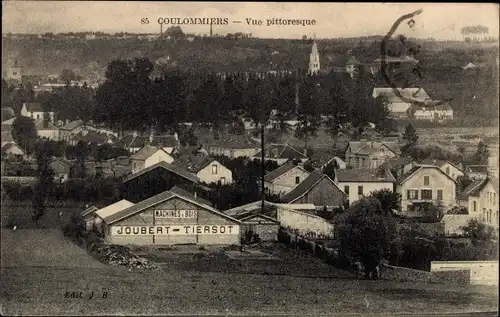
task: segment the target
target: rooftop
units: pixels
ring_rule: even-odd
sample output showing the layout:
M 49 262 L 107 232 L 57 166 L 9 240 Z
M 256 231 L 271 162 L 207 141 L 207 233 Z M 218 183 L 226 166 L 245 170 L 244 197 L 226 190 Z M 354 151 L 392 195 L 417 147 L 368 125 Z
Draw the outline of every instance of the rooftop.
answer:
M 277 178 L 293 169 L 297 168 L 301 169 L 305 171 L 303 168 L 290 162 L 287 162 L 276 169 L 268 173 L 264 176 L 264 180 L 268 182 L 272 182 L 273 181 Z
M 313 172 L 305 179 L 289 192 L 281 197 L 280 200 L 285 203 L 291 203 L 301 197 L 309 191 L 319 182 L 324 178 L 328 178 L 331 182 L 337 186 L 328 176 L 322 173 L 317 172 Z
M 197 173 L 204 168 L 214 161 L 215 159 L 209 156 L 200 155 L 196 155 L 190 154 L 192 155 L 183 155 L 178 157 L 174 162 L 174 164 L 179 166 L 183 168 L 192 173 Z
M 144 169 L 138 172 L 128 176 L 123 182 L 127 182 L 138 177 L 158 168 L 164 169 L 176 174 L 194 183 L 199 183 L 199 181 L 198 177 L 181 168 L 176 165 L 172 164 L 168 164 L 167 162 L 162 161 Z
M 370 169 L 340 169 L 335 171 L 335 176 L 338 182 L 386 182 L 393 183 L 395 180 L 391 173 L 387 170 L 383 171 Z

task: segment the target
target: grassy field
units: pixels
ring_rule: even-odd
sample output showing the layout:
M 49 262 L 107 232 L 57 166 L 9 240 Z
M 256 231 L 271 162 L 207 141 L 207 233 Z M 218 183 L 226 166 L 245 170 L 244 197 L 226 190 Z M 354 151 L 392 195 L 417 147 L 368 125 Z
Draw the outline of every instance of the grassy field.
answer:
M 304 315 L 335 314 L 343 316 L 349 312 L 368 315 L 424 312 L 452 313 L 496 310 L 498 297 L 493 287 L 467 285 L 457 286 L 434 284 L 358 280 L 346 277 L 328 277 L 318 278 L 276 275 L 211 272 L 196 271 L 175 261 L 160 271 L 140 271 L 106 266 L 94 260 L 84 251 L 63 238 L 57 230 L 13 230 L 3 229 L 2 234 L 2 253 L 1 282 L 2 315 L 125 315 L 206 314 L 300 314 Z M 282 265 L 291 266 L 296 261 L 308 261 L 303 257 L 290 255 Z M 65 292 L 82 292 L 84 299 L 65 298 Z M 302 265 L 302 270 L 315 270 L 315 265 Z M 102 299 L 104 291 L 108 296 Z M 94 291 L 94 298 L 89 298 Z

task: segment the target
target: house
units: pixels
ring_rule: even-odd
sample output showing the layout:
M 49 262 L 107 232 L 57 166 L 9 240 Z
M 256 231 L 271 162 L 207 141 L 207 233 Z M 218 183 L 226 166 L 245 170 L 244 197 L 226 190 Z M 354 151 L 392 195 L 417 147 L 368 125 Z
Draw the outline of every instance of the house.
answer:
M 59 128 L 60 134 L 60 140 L 69 142 L 73 137 L 74 136 L 84 130 L 85 128 L 84 122 L 81 120 L 73 120 L 75 121 L 68 122 L 64 125 Z
M 144 145 L 139 151 L 134 154 L 130 156 L 130 160 L 132 167 L 132 173 L 135 173 L 143 169 L 162 161 L 170 164 L 174 162 L 174 158 L 164 150 L 165 149 L 149 145 Z
M 93 216 L 90 221 L 87 215 L 87 223 L 91 222 L 91 227 L 99 233 L 103 233 L 103 219 L 111 216 L 121 211 L 134 205 L 133 203 L 125 199 L 119 201 L 100 209 L 97 209 L 89 214 Z
M 54 122 L 54 112 L 52 111 L 45 111 L 40 103 L 23 103 L 21 110 L 21 115 L 36 120 L 40 120 L 45 119 L 47 115 L 50 122 Z
M 429 159 L 425 159 L 416 165 L 431 165 L 439 167 L 440 169 L 455 180 L 456 180 L 460 177 L 465 175 L 465 172 L 461 169 L 461 164 L 457 165 L 454 164 L 448 161 L 443 160 Z
M 416 120 L 437 121 L 441 122 L 447 120 L 453 120 L 453 110 L 447 101 L 442 103 L 439 103 L 435 105 L 429 102 L 428 106 L 419 105 L 415 105 L 410 111 L 411 116 L 413 116 Z
M 151 135 L 147 136 L 142 136 L 136 133 L 125 135 L 119 142 L 119 146 L 120 146 L 126 149 L 131 153 L 135 153 L 139 150 L 146 145 L 149 145 L 162 148 L 169 154 L 174 154 L 180 146 L 177 133 L 172 136 L 171 135 L 159 136 L 155 136 Z
M 377 88 L 379 87 L 373 89 L 372 97 L 376 98 L 381 95 L 387 97 L 388 104 L 388 108 L 391 116 L 397 118 L 403 118 L 408 117 L 408 111 L 413 104 L 411 101 L 414 100 L 420 102 L 428 102 L 432 100 L 428 95 L 423 89 L 419 88 Z M 398 96 L 395 92 L 396 89 L 399 93 L 404 99 Z
M 39 137 L 54 141 L 59 141 L 59 129 L 52 123 L 48 121 L 41 119 L 43 120 L 35 120 L 35 129 L 36 127 L 38 137 Z
M 264 185 L 267 190 L 271 193 L 278 195 L 283 195 L 289 192 L 307 178 L 311 174 L 302 167 L 295 164 L 291 162 L 287 162 L 276 169 L 268 173 L 264 177 Z
M 206 156 L 201 154 L 196 155 L 190 154 L 192 155 L 184 155 L 180 156 L 175 160 L 174 164 L 180 167 L 185 169 L 189 172 L 194 174 L 198 177 L 200 181 L 207 184 L 214 183 L 219 183 L 219 182 L 223 185 L 227 184 L 231 184 L 233 181 L 232 171 L 210 156 Z
M 489 176 L 488 175 L 488 166 L 486 165 L 467 165 L 465 168 L 465 172 L 469 178 L 475 180 L 484 179 Z
M 187 196 L 169 191 L 164 191 L 156 195 L 141 201 L 125 209 L 104 217 L 103 222 L 103 230 L 105 239 L 108 243 L 124 245 L 166 245 L 183 244 L 210 245 L 240 245 L 240 221 L 219 211 L 212 207 L 205 204 L 191 195 Z
M 363 141 L 362 141 L 353 141 L 349 143 L 345 152 L 346 164 L 352 168 L 359 169 L 375 169 L 391 158 L 399 156 L 400 154 L 399 144 L 396 142 Z
M 13 157 L 20 156 L 24 156 L 25 154 L 23 150 L 15 143 L 6 143 L 5 145 L 1 147 L 1 152 L 2 158 Z
M 270 144 L 265 148 L 264 159 L 265 160 L 275 161 L 279 166 L 289 161 L 299 161 L 303 163 L 309 159 L 306 151 L 302 152 L 298 150 L 287 144 Z M 259 151 L 253 155 L 253 159 L 261 160 L 261 151 Z
M 229 134 L 218 137 L 219 139 L 212 140 L 206 144 L 206 148 L 209 154 L 216 156 L 225 156 L 230 158 L 247 157 L 251 157 L 255 154 L 260 151 L 260 143 L 250 137 L 246 134 Z
M 15 143 L 15 142 L 10 131 L 1 131 L 1 145 L 2 147 L 6 145 L 6 144 Z
M 198 177 L 173 164 L 169 164 L 166 162 L 162 161 L 153 165 L 143 169 L 126 177 L 123 181 L 123 197 L 132 202 L 137 202 L 149 198 L 173 187 L 178 186 L 191 193 L 197 192 L 199 196 L 203 197 L 203 188 L 199 185 L 200 181 Z
M 323 171 L 326 166 L 331 163 L 337 165 L 339 169 L 345 169 L 347 166 L 346 162 L 337 156 L 335 155 L 335 151 L 330 150 L 326 149 L 316 149 L 310 159 L 306 163 L 312 165 L 310 166 L 319 171 Z
M 445 208 L 449 209 L 455 204 L 456 194 L 456 182 L 452 177 L 448 175 L 437 166 L 429 165 L 417 165 L 408 172 L 398 177 L 395 183 L 396 192 L 401 193 L 402 211 L 410 216 L 419 216 L 419 212 L 421 207 L 426 204 L 432 203 Z
M 413 158 L 409 157 L 399 156 L 400 157 L 396 157 L 389 159 L 382 164 L 379 168 L 379 169 L 384 170 L 389 170 L 394 178 L 395 179 L 396 179 L 401 175 L 408 172 L 410 170 L 415 166 L 417 165 L 417 163 Z
M 16 118 L 14 117 L 9 119 L 8 120 L 2 121 L 1 126 L 1 131 L 11 131 L 13 123 L 14 122 Z
M 348 203 L 349 205 L 359 200 L 364 196 L 368 196 L 373 192 L 384 189 L 393 191 L 394 183 L 395 179 L 389 170 L 383 170 L 379 169 L 375 170 L 371 169 L 361 169 L 357 170 L 346 169 L 342 170 L 336 170 L 334 181 L 343 191 L 347 195 Z
M 86 230 L 90 231 L 93 230 L 94 226 L 95 212 L 96 211 L 100 209 L 93 205 L 88 207 L 82 211 L 81 216 L 83 219 L 86 225 Z
M 458 196 L 457 200 L 459 205 L 467 208 L 471 218 L 474 218 L 481 222 L 491 226 L 495 228 L 498 235 L 499 207 L 499 199 L 498 201 L 499 192 L 498 179 L 487 178 L 483 179 L 478 179 L 465 188 Z
M 70 144 L 75 145 L 79 142 L 82 142 L 86 144 L 94 144 L 100 146 L 106 144 L 112 145 L 118 143 L 119 139 L 114 136 L 115 135 L 109 134 L 101 133 L 85 129 L 79 132 L 70 139 Z
M 69 161 L 65 159 L 61 158 L 54 158 L 50 164 L 51 169 L 54 171 L 54 179 L 62 183 L 68 180 L 73 164 Z
M 330 177 L 322 173 L 316 171 L 312 173 L 303 181 L 289 192 L 280 198 L 280 202 L 291 204 L 314 204 L 315 206 L 338 207 L 343 207 L 347 200 L 347 196 Z
M 346 63 L 345 65 L 345 69 L 347 73 L 349 73 L 350 76 L 353 77 L 361 64 L 360 63 L 354 56 L 350 56 L 350 57 Z

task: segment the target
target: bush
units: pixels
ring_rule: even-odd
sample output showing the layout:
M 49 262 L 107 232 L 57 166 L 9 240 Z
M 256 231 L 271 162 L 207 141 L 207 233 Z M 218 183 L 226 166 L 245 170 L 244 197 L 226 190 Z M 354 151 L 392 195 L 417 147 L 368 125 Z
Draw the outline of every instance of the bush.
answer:
M 13 182 L 6 182 L 3 184 L 3 188 L 5 192 L 5 193 L 10 199 L 15 200 L 26 200 L 31 198 L 33 194 L 33 190 L 32 190 L 31 186 L 23 185 Z

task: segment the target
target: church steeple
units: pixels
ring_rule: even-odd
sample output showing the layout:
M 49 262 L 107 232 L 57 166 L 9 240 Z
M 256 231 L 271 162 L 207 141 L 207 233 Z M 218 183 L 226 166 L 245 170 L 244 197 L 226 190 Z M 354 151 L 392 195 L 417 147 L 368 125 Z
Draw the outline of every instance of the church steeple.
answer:
M 310 56 L 309 67 L 308 73 L 312 75 L 312 74 L 316 74 L 320 69 L 320 64 L 319 55 L 317 47 L 316 41 L 314 40 Z

